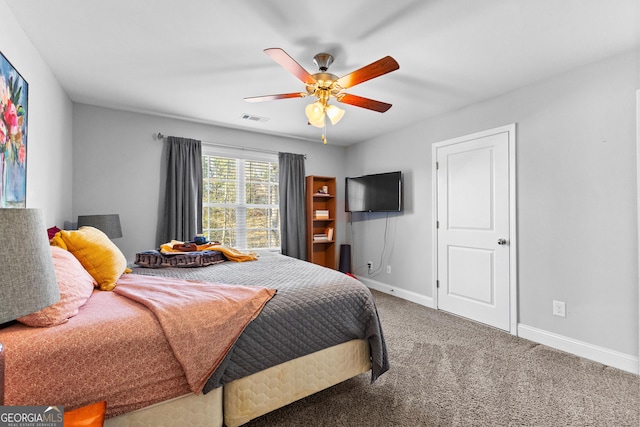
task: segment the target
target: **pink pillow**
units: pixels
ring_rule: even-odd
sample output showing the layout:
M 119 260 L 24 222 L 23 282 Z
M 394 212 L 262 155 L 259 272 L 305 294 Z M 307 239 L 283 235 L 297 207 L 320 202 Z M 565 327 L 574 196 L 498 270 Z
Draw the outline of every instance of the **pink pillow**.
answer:
M 58 247 L 52 246 L 51 248 L 58 286 L 60 293 L 60 300 L 53 304 L 39 311 L 17 319 L 20 322 L 29 326 L 44 327 L 52 326 L 64 323 L 77 314 L 79 309 L 90 297 L 96 283 L 92 277 L 82 266 L 72 253 Z

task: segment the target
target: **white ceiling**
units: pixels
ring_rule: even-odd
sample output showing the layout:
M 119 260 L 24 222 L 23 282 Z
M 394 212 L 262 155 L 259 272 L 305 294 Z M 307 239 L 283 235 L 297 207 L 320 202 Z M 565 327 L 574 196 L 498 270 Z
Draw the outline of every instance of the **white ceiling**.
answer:
M 329 52 L 336 58 L 328 71 L 340 77 L 389 54 L 397 60 L 401 69 L 351 88 L 346 92 L 394 104 L 385 114 L 342 104 L 347 113 L 339 125 L 328 125 L 328 142 L 335 145 L 352 144 L 527 85 L 562 72 L 639 46 L 640 11 L 639 0 L 265 0 L 4 0 L 73 101 L 304 139 L 320 141 L 321 130 L 308 125 L 303 111 L 310 99 L 289 99 L 257 103 L 245 103 L 244 97 L 304 91 L 304 85 L 261 51 L 265 48 L 280 47 L 312 74 L 318 71 L 312 57 L 319 52 Z M 270 119 L 263 123 L 241 119 L 243 113 Z

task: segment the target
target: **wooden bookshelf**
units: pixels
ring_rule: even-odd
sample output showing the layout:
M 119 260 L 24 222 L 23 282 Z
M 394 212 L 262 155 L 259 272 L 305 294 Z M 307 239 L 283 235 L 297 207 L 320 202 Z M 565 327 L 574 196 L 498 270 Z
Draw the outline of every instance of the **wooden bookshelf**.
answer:
M 307 176 L 306 179 L 307 255 L 307 261 L 330 268 L 335 269 L 336 257 L 335 231 L 336 217 L 336 181 L 335 177 L 314 176 Z M 322 191 L 326 187 L 327 192 Z

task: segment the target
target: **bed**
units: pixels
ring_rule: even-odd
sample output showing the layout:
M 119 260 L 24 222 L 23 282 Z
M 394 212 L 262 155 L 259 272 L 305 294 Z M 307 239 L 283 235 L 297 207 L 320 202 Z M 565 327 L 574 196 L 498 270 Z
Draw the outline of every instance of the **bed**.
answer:
M 389 368 L 384 339 L 371 293 L 362 283 L 342 273 L 264 250 L 257 260 L 249 262 L 222 262 L 196 268 L 143 268 L 132 264 L 130 274 L 123 275 L 116 283 L 114 293 L 95 290 L 74 316 L 65 323 L 49 328 L 33 328 L 19 323 L 0 330 L 0 340 L 7 348 L 5 405 L 61 404 L 70 410 L 100 400 L 107 400 L 107 427 L 164 425 L 239 426 L 259 416 L 369 370 L 372 382 Z M 138 302 L 115 292 L 128 286 L 125 282 L 134 276 L 143 276 L 149 280 L 183 282 L 214 282 L 229 286 L 252 287 L 276 290 L 229 348 L 199 391 L 195 392 L 154 313 Z

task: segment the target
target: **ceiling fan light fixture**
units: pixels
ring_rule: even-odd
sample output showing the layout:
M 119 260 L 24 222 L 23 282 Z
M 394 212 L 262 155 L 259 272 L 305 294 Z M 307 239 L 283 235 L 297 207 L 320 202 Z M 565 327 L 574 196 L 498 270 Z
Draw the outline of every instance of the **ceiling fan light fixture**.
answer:
M 267 55 L 305 84 L 306 92 L 296 92 L 245 98 L 249 102 L 257 102 L 310 96 L 316 98 L 316 102 L 306 105 L 305 112 L 309 124 L 319 128 L 324 128 L 323 141 L 326 145 L 326 117 L 328 117 L 332 125 L 336 125 L 344 115 L 345 111 L 335 106 L 329 105 L 328 101 L 332 98 L 339 102 L 382 113 L 387 111 L 392 105 L 390 104 L 346 93 L 343 91 L 359 84 L 399 69 L 399 63 L 389 55 L 341 77 L 327 72 L 334 59 L 330 53 L 320 53 L 314 56 L 314 60 L 320 71 L 312 75 L 282 49 L 278 48 L 271 48 L 263 50 Z
M 334 125 L 335 125 L 341 120 L 345 113 L 345 110 L 342 109 L 334 105 L 328 105 L 326 109 L 326 114 L 329 118 L 333 126 Z
M 324 128 L 325 126 L 325 119 L 324 114 L 319 120 L 315 120 L 309 119 L 309 124 L 313 125 L 315 127 L 320 128 Z
M 305 113 L 309 121 L 309 123 L 316 127 L 324 127 L 325 123 L 324 105 L 320 101 L 316 101 L 315 103 L 309 104 L 305 107 Z

